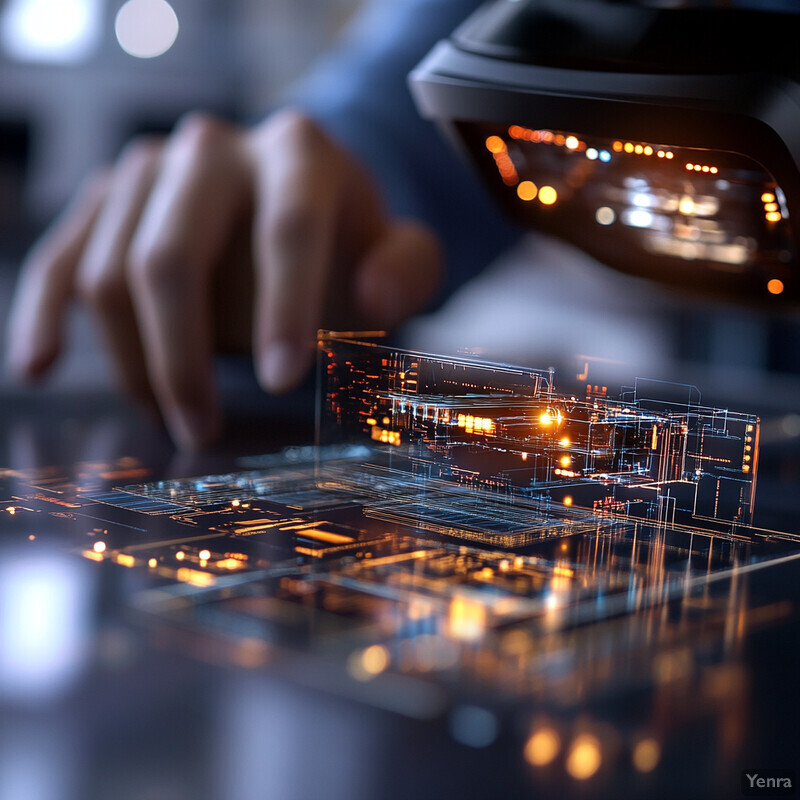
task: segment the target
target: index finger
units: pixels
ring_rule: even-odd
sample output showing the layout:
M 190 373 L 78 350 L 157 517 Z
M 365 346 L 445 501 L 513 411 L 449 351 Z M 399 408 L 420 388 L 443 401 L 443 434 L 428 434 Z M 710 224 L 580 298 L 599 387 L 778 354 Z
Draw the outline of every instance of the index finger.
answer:
M 62 346 L 62 335 L 65 311 L 73 296 L 75 272 L 106 196 L 108 187 L 108 174 L 104 172 L 95 175 L 85 182 L 73 200 L 31 252 L 24 263 L 20 274 L 8 323 L 7 363 L 11 371 L 22 377 L 33 378 L 43 373 L 57 358 Z

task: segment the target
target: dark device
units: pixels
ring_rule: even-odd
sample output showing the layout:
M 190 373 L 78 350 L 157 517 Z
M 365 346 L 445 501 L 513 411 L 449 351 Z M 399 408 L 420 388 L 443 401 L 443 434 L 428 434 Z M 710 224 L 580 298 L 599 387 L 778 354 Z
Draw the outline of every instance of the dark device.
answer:
M 570 241 L 616 269 L 726 298 L 788 306 L 800 301 L 800 268 L 797 249 L 800 227 L 800 15 L 741 9 L 658 8 L 587 0 L 498 0 L 482 6 L 445 41 L 439 42 L 409 78 L 419 112 L 436 122 L 477 167 L 502 209 L 523 225 L 548 231 Z

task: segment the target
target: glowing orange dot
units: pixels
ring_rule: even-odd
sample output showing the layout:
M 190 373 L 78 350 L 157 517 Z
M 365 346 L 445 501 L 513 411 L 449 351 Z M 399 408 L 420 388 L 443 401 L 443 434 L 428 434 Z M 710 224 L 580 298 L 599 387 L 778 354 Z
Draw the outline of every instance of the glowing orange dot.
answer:
M 553 205 L 557 200 L 557 192 L 552 186 L 542 186 L 538 193 L 538 200 L 544 205 Z
M 506 146 L 503 140 L 498 136 L 491 136 L 487 138 L 485 143 L 486 147 L 491 153 L 496 154 L 506 151 Z
M 668 159 L 673 159 L 674 157 L 674 153 L 668 151 L 665 153 L 665 157 Z
M 567 770 L 574 779 L 584 780 L 594 775 L 601 766 L 602 758 L 600 744 L 597 738 L 588 734 L 582 734 L 575 739 L 567 756 L 566 765 Z
M 717 174 L 718 172 L 718 168 L 716 167 L 712 167 L 711 166 L 710 171 L 713 174 Z
M 530 181 L 522 181 L 517 188 L 517 193 L 520 199 L 526 201 L 530 201 L 536 198 L 538 191 L 538 189 L 534 183 Z
M 658 150 L 657 153 L 657 157 L 660 158 L 664 158 L 665 156 L 665 152 L 662 150 Z
M 623 148 L 623 144 L 619 141 L 615 141 L 613 144 L 613 150 L 616 152 L 621 152 Z
M 641 772 L 650 772 L 657 766 L 661 756 L 661 749 L 659 743 L 652 739 L 644 739 L 636 744 L 632 756 L 633 763 L 636 769 Z
M 563 504 L 566 506 L 571 506 L 573 503 L 573 497 L 568 495 L 563 498 Z
M 96 541 L 93 546 L 93 550 L 98 553 L 103 553 L 106 549 L 106 543 L 103 541 Z
M 647 157 L 648 156 L 652 155 L 654 149 L 650 146 L 648 145 L 644 147 L 644 153 Z
M 533 733 L 525 745 L 524 753 L 525 759 L 531 764 L 535 766 L 543 766 L 553 761 L 557 756 L 561 746 L 561 742 L 557 732 L 553 729 L 548 727 L 544 727 Z
M 578 148 L 580 143 L 577 137 L 573 136 L 567 136 L 564 143 L 567 148 L 571 150 L 574 150 Z
M 778 211 L 769 211 L 765 216 L 768 222 L 776 222 L 781 220 L 781 213 Z
M 770 203 L 775 201 L 775 194 L 768 192 L 764 192 L 761 197 L 762 202 L 766 203 Z
M 704 173 L 708 173 L 710 169 L 707 165 L 703 165 L 705 166 L 702 166 L 702 170 Z
M 770 212 L 778 211 L 779 207 L 777 203 L 773 202 L 769 203 L 767 203 L 764 207 L 765 211 Z
M 513 125 L 509 127 L 508 133 L 511 137 L 516 139 L 524 137 L 524 130 L 521 126 Z
M 624 148 L 623 148 L 626 153 L 633 153 L 634 151 L 634 145 L 629 142 L 624 144 Z
M 687 163 L 686 165 L 686 169 L 688 170 L 692 170 L 694 167 L 695 166 L 691 163 Z
M 774 295 L 780 295 L 784 290 L 784 284 L 780 279 L 774 278 L 769 280 L 767 284 L 767 288 L 769 292 Z

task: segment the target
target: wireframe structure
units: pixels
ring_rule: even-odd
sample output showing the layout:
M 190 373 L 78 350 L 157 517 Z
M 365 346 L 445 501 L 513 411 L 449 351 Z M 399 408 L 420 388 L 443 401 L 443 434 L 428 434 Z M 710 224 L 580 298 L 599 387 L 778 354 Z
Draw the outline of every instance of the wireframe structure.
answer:
M 385 494 L 384 510 L 392 509 L 405 518 L 432 516 L 455 532 L 478 501 L 481 518 L 465 525 L 465 531 L 529 530 L 537 524 L 548 535 L 590 512 L 595 515 L 641 519 L 734 534 L 751 524 L 757 469 L 759 421 L 755 416 L 702 406 L 697 388 L 640 379 L 617 399 L 609 397 L 606 387 L 587 385 L 585 397 L 557 392 L 552 372 L 415 353 L 356 338 L 350 334 L 323 334 L 320 338 L 320 373 L 319 444 L 369 444 L 371 456 L 359 469 L 322 477 L 324 483 Z M 495 526 L 486 521 L 487 508 L 501 509 Z M 409 502 L 409 496 L 425 496 L 427 505 Z M 429 502 L 432 494 L 443 507 L 436 510 Z

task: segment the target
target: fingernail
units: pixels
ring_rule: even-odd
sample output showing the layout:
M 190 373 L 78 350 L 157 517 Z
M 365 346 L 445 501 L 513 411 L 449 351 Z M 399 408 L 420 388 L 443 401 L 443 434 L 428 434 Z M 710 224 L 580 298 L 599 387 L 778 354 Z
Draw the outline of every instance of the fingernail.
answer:
M 220 422 L 219 415 L 215 410 L 195 408 L 183 408 L 167 414 L 167 424 L 171 437 L 178 447 L 183 450 L 196 451 L 207 447 L 217 439 L 220 429 Z
M 300 347 L 293 343 L 283 340 L 271 344 L 259 363 L 259 378 L 261 383 L 268 391 L 276 393 L 285 392 L 293 388 L 300 382 L 307 368 L 309 354 L 306 348 Z

